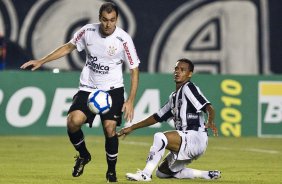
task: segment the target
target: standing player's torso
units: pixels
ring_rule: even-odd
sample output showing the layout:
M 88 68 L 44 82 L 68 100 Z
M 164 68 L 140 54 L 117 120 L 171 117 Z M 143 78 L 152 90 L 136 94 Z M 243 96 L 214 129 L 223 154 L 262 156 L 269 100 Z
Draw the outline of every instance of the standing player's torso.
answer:
M 86 56 L 86 62 L 81 75 L 80 86 L 88 86 L 95 87 L 106 90 L 121 87 L 123 86 L 123 82 L 122 65 L 125 60 L 125 55 L 123 41 L 126 40 L 123 30 L 117 27 L 113 34 L 109 36 L 105 37 L 101 37 L 101 34 L 99 32 L 99 24 L 91 24 L 85 30 L 85 35 L 84 40 Z
M 86 31 L 85 37 L 85 41 L 86 61 L 86 66 L 93 71 L 93 74 L 109 74 L 117 69 L 121 69 L 122 62 L 124 61 L 124 55 L 122 42 L 117 37 L 118 30 L 115 31 L 112 35 L 102 38 L 97 28 L 94 32 L 94 30 L 90 31 Z
M 86 49 L 85 47 L 86 55 L 86 66 L 88 66 L 95 73 L 104 74 L 108 74 L 110 69 L 113 70 L 118 67 L 121 67 L 122 62 L 124 59 L 124 55 L 123 51 L 122 42 L 116 38 L 115 34 L 109 36 L 104 38 L 100 37 L 98 32 L 97 31 L 90 34 L 86 34 L 86 40 L 85 38 L 86 44 Z

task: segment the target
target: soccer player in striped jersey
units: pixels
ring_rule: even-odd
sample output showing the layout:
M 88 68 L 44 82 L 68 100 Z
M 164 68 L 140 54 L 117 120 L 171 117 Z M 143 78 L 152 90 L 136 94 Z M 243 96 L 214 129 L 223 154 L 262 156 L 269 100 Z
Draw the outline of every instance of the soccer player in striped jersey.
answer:
M 132 121 L 134 112 L 133 107 L 138 85 L 139 71 L 138 67 L 140 62 L 136 52 L 134 44 L 130 35 L 120 28 L 116 26 L 118 17 L 118 8 L 114 3 L 108 2 L 100 6 L 99 17 L 100 23 L 87 24 L 75 33 L 73 38 L 67 43 L 58 48 L 46 56 L 38 60 L 32 60 L 25 63 L 21 66 L 22 70 L 31 67 L 32 70 L 36 70 L 44 64 L 62 57 L 68 54 L 74 50 L 80 51 L 85 50 L 86 54 L 86 62 L 80 76 L 79 89 L 78 93 L 74 96 L 72 104 L 68 112 L 67 123 L 67 129 L 70 140 L 74 147 L 79 153 L 72 173 L 73 177 L 79 177 L 83 172 L 84 166 L 91 161 L 91 156 L 86 147 L 84 136 L 81 128 L 84 123 L 89 123 L 91 128 L 95 114 L 91 113 L 87 106 L 88 95 L 95 89 L 99 89 L 108 91 L 112 98 L 113 104 L 109 112 L 105 114 L 100 115 L 105 136 L 105 144 L 106 156 L 108 167 L 106 174 L 106 178 L 108 182 L 117 182 L 116 171 L 116 167 L 118 152 L 118 139 L 116 133 L 116 126 L 120 126 L 122 122 L 122 117 L 123 111 L 126 121 Z M 126 64 L 130 70 L 131 78 L 131 88 L 128 98 L 124 100 L 124 86 L 122 64 Z
M 196 178 L 211 179 L 215 179 L 220 178 L 221 172 L 217 170 L 203 171 L 185 167 L 186 166 L 201 156 L 206 150 L 208 143 L 207 129 L 210 128 L 215 136 L 218 134 L 214 119 L 215 114 L 213 106 L 211 104 L 196 85 L 190 81 L 194 68 L 194 64 L 189 60 L 185 58 L 177 60 L 174 71 L 174 80 L 176 85 L 176 89 L 169 97 L 168 101 L 158 112 L 143 120 L 129 127 L 124 128 L 117 132 L 118 136 L 126 135 L 134 130 L 152 125 L 158 122 L 168 121 L 173 118 L 176 131 L 159 132 L 154 135 L 154 140 L 147 158 L 147 162 L 145 168 L 134 173 L 127 173 L 126 176 L 128 180 L 139 181 L 151 181 L 153 171 L 164 155 L 166 148 L 170 151 L 156 170 L 157 177 L 162 178 L 167 178 L 192 179 Z M 207 121 L 205 118 L 205 112 L 207 115 Z

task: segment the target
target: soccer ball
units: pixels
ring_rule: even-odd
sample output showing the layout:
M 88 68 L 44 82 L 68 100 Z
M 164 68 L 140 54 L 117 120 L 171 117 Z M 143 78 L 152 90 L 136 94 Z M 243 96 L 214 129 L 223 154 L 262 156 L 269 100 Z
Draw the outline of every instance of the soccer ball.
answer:
M 96 114 L 104 114 L 108 112 L 112 106 L 112 99 L 109 93 L 105 91 L 101 90 L 96 90 L 92 92 L 91 92 L 88 97 L 88 101 L 87 104 L 91 112 L 95 113 Z

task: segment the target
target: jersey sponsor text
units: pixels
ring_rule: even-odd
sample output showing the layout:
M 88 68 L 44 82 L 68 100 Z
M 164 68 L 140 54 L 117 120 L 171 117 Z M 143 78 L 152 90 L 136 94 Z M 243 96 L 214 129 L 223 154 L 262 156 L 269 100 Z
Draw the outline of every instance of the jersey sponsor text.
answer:
M 83 30 L 83 31 L 79 33 L 77 37 L 75 39 L 75 44 L 79 41 L 84 34 L 85 32 L 85 30 Z
M 133 65 L 134 64 L 130 53 L 127 45 L 127 42 L 123 43 L 124 48 L 128 58 L 130 64 Z

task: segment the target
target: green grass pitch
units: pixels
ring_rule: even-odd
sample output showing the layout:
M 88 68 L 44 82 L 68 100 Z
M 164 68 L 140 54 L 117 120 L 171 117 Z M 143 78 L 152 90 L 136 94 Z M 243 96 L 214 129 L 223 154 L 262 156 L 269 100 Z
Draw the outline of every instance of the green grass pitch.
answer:
M 104 147 L 104 137 L 100 136 L 86 136 L 86 143 L 92 155 L 92 161 L 85 167 L 84 174 L 77 178 L 72 178 L 71 173 L 74 162 L 74 157 L 76 153 L 69 141 L 67 136 L 0 136 L 0 184 L 77 184 L 106 183 L 105 179 L 106 165 Z M 165 184 L 172 183 L 206 184 L 210 183 L 231 184 L 277 184 L 282 183 L 282 139 L 260 138 L 238 138 L 210 137 L 208 149 L 204 155 L 190 165 L 190 167 L 205 170 L 217 169 L 222 171 L 222 178 L 218 180 L 212 180 L 194 179 L 196 180 L 158 179 L 154 174 L 152 183 Z M 125 172 L 136 172 L 137 168 L 143 169 L 147 155 L 152 142 L 153 135 L 145 137 L 130 135 L 123 140 L 120 140 L 120 144 L 117 170 L 117 174 L 119 183 L 140 183 L 125 180 Z

